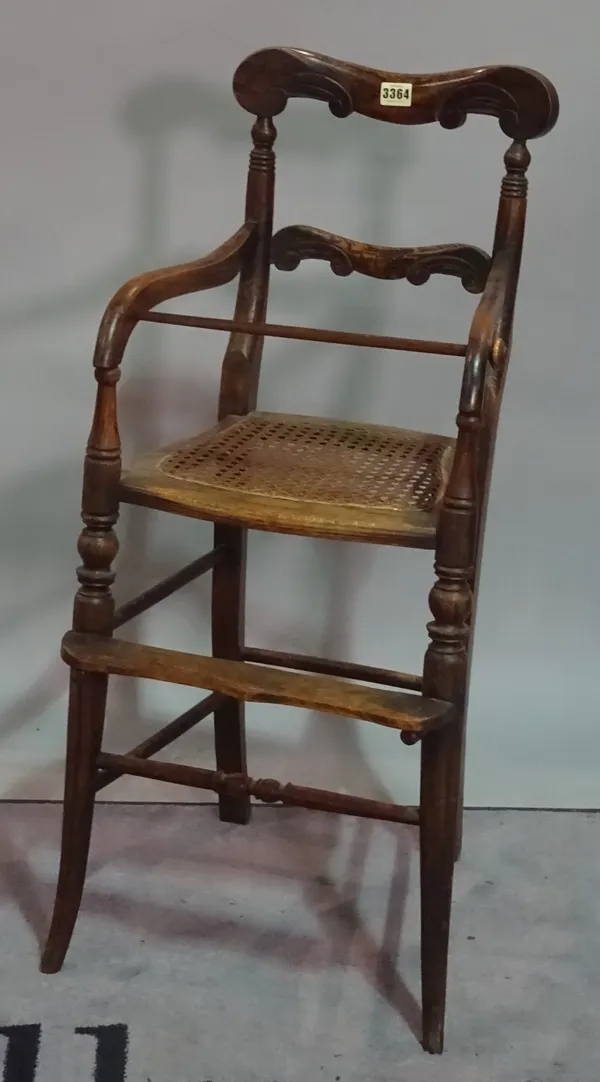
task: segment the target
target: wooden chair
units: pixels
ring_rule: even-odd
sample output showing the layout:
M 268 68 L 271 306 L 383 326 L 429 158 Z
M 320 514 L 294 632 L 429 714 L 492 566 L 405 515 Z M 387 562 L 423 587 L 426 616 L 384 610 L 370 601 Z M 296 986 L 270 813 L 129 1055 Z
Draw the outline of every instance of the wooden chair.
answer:
M 62 656 L 71 669 L 62 853 L 54 914 L 41 966 L 45 973 L 60 969 L 71 938 L 83 891 L 96 791 L 126 773 L 216 791 L 222 821 L 246 824 L 252 799 L 413 824 L 420 830 L 423 1044 L 429 1052 L 442 1052 L 453 864 L 460 849 L 466 701 L 478 572 L 497 420 L 508 361 L 525 220 L 529 140 L 550 131 L 558 116 L 558 99 L 552 84 L 532 70 L 499 66 L 417 76 L 368 69 L 296 49 L 272 48 L 253 54 L 239 66 L 233 82 L 236 100 L 254 116 L 244 224 L 229 240 L 201 260 L 141 275 L 125 284 L 112 299 L 101 323 L 94 360 L 98 396 L 85 461 L 78 581 L 72 630 L 63 639 Z M 273 121 L 293 96 L 324 100 L 336 118 L 355 112 L 390 123 L 460 126 L 470 112 L 496 117 L 511 142 L 506 154 L 492 254 L 464 244 L 397 249 L 363 244 L 302 225 L 272 232 L 276 130 Z M 421 676 L 246 646 L 244 638 L 244 584 L 247 529 L 435 550 L 435 581 L 428 600 L 433 617 Z M 375 425 L 260 412 L 256 409 L 262 347 L 266 336 L 456 356 L 465 364 L 454 439 Z M 397 730 L 406 744 L 422 742 L 420 806 L 406 807 L 247 776 L 243 709 L 246 701 L 274 702 L 357 718 Z M 424 283 L 433 272 L 456 276 L 470 293 L 482 293 L 466 344 L 415 340 L 266 323 L 270 265 L 289 271 L 308 258 L 327 260 L 334 272 Z M 137 323 L 149 322 L 228 330 L 230 335 L 223 364 L 217 425 L 193 439 L 153 452 L 122 474 L 116 391 L 124 350 Z M 121 501 L 214 522 L 214 547 L 210 552 L 115 611 L 111 589 L 118 544 L 114 530 Z M 167 681 L 207 689 L 210 695 L 124 756 L 101 750 L 108 677 L 112 674 Z M 212 658 L 144 646 L 113 637 L 115 630 L 209 569 L 213 573 Z M 159 761 L 152 756 L 209 714 L 214 714 L 217 771 Z M 155 309 L 163 302 L 229 282 L 240 276 L 234 320 L 186 316 Z

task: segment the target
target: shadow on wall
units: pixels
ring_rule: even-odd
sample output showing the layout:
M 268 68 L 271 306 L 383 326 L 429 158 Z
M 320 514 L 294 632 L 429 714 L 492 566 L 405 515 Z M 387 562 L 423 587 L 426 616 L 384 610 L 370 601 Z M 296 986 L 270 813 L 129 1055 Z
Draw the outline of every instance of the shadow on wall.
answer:
M 118 123 L 136 145 L 138 158 L 137 239 L 127 257 L 66 293 L 50 295 L 0 314 L 1 323 L 8 330 L 67 321 L 87 313 L 100 315 L 110 295 L 131 273 L 199 256 L 199 250 L 167 251 L 167 174 L 171 138 L 186 128 L 210 135 L 218 142 L 249 147 L 250 117 L 237 108 L 231 96 L 197 81 L 164 78 L 150 83 L 129 95 L 120 108 Z M 2 493 L 3 506 L 10 509 L 9 529 L 2 534 L 2 560 L 16 580 L 26 576 L 26 567 L 41 559 L 48 564 L 44 578 L 48 590 L 28 597 L 1 617 L 7 634 L 65 600 L 65 627 L 75 575 L 65 573 L 65 553 L 75 553 L 83 450 L 80 458 L 39 468 Z M 161 442 L 160 412 L 168 390 L 169 406 L 200 427 L 213 419 L 216 384 L 202 372 L 196 381 L 165 379 L 162 373 L 162 328 L 144 327 L 137 330 L 125 359 L 125 379 L 120 392 L 120 421 L 129 454 Z M 360 188 L 370 195 L 361 202 L 363 218 L 355 234 L 378 244 L 387 242 L 398 167 L 398 147 L 414 146 L 414 132 L 402 131 L 393 145 L 364 129 L 360 143 L 355 130 L 330 117 L 328 125 L 315 125 L 311 108 L 293 116 L 298 150 L 305 161 L 333 154 L 348 162 L 349 169 L 366 171 Z M 324 598 L 326 614 L 320 642 L 306 643 L 302 627 L 274 628 L 267 612 L 261 612 L 253 622 L 263 645 L 296 647 L 342 659 L 352 655 L 353 605 L 371 562 L 368 546 L 321 542 L 310 545 L 309 566 L 304 570 Z M 149 511 L 126 508 L 119 523 L 121 550 L 117 565 L 117 598 L 124 599 L 185 563 L 178 543 L 185 525 L 174 518 L 166 540 L 155 546 Z M 340 787 L 390 799 L 363 759 L 355 723 L 344 719 L 309 717 L 300 742 L 318 772 L 319 761 L 338 764 Z M 58 660 L 4 711 L 0 724 L 1 740 L 32 724 L 65 693 L 67 672 Z M 339 416 L 368 416 L 372 383 L 363 350 L 351 349 L 336 383 L 336 411 Z M 132 746 L 148 734 L 148 724 L 142 718 L 136 681 L 116 681 L 107 728 L 107 744 L 119 718 L 126 719 L 128 741 Z M 302 317 L 322 307 L 322 287 L 308 273 L 296 279 L 292 302 Z M 356 304 L 334 288 L 327 302 L 328 326 L 349 326 Z M 208 626 L 210 593 L 202 582 L 186 588 L 193 619 Z M 269 398 L 286 382 L 286 358 L 294 344 L 278 344 L 278 372 L 270 379 Z M 362 309 L 362 330 L 376 331 L 380 313 L 370 293 Z M 260 534 L 253 549 L 250 573 L 267 572 L 267 552 Z M 201 728 L 197 734 L 199 753 L 209 748 L 209 733 Z M 38 772 L 25 786 L 33 797 L 43 780 Z M 301 747 L 287 753 L 297 761 Z M 313 755 L 318 728 L 319 756 Z M 169 718 L 154 718 L 151 723 L 163 724 Z M 136 634 L 142 629 L 143 617 L 135 626 Z M 240 157 L 240 169 L 245 170 L 245 155 Z M 54 775 L 56 763 L 45 768 Z

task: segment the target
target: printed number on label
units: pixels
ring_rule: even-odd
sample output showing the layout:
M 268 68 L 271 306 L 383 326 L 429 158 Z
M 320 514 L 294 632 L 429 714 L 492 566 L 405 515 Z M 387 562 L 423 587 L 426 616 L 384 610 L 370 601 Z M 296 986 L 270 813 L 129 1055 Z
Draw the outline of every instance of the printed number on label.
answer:
M 386 106 L 400 106 L 409 107 L 412 103 L 412 84 L 408 83 L 403 83 L 383 82 L 380 86 L 380 104 Z

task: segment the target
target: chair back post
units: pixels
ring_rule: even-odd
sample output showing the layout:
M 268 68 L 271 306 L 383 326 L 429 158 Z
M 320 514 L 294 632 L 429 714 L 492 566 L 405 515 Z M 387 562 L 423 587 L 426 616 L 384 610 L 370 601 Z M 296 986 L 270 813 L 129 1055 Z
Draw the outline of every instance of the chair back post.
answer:
M 434 618 L 427 626 L 430 642 L 424 659 L 423 694 L 441 695 L 455 703 L 460 726 L 448 749 L 446 767 L 452 801 L 451 816 L 456 815 L 456 825 L 450 843 L 458 857 L 462 844 L 467 711 L 480 571 L 490 481 L 500 405 L 510 353 L 513 315 L 519 275 L 526 215 L 527 187 L 526 172 L 531 160 L 525 141 L 516 137 L 503 158 L 506 168 L 499 200 L 490 275 L 475 316 L 467 354 L 457 427 L 458 431 L 454 462 L 439 519 L 435 566 L 436 580 L 430 595 L 430 608 Z M 431 768 L 428 763 L 428 750 L 423 747 L 422 786 Z
M 478 573 L 487 511 L 488 497 L 500 408 L 511 351 L 513 320 L 520 270 L 526 218 L 528 181 L 526 175 L 531 159 L 526 143 L 515 140 L 504 155 L 506 171 L 502 181 L 496 224 L 492 263 L 503 265 L 507 284 L 502 309 L 496 322 L 489 356 L 487 360 L 481 413 L 482 419 L 478 448 L 478 495 L 477 552 L 474 571 L 474 584 Z
M 247 184 L 245 218 L 257 224 L 255 240 L 244 259 L 241 270 L 234 319 L 242 322 L 259 324 L 265 322 L 268 298 L 274 198 L 275 158 L 273 147 L 277 132 L 271 117 L 257 117 L 252 128 L 253 147 L 250 156 Z M 220 419 L 229 415 L 241 415 L 253 410 L 256 406 L 264 337 L 235 331 L 230 336 L 222 368 L 218 413 Z

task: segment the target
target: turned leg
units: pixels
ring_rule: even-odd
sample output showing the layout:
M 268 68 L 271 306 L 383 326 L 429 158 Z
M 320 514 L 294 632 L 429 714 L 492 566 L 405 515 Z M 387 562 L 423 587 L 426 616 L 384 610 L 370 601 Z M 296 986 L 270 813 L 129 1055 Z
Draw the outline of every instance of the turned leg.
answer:
M 81 901 L 87 868 L 95 797 L 96 760 L 101 748 L 106 702 L 107 676 L 73 671 L 71 675 L 60 869 L 52 921 L 40 967 L 44 973 L 55 973 L 61 968 L 69 946 Z
M 80 905 L 86 873 L 94 807 L 97 757 L 101 749 L 105 713 L 108 678 L 104 675 L 71 670 L 63 819 L 60 867 L 53 918 L 41 964 L 42 972 L 53 973 L 61 968 L 72 934 Z M 94 417 L 85 459 L 82 504 L 83 529 L 77 544 L 82 563 L 77 572 L 79 587 L 74 602 L 73 629 L 93 635 L 111 636 L 114 619 L 114 601 L 111 588 L 114 581 L 112 565 L 118 551 L 118 541 L 113 528 L 117 520 L 119 507 L 117 486 L 121 470 L 120 445 L 116 417 L 116 386 L 120 370 L 115 367 L 96 371 L 98 387 Z
M 458 760 L 457 803 L 456 827 L 454 845 L 454 858 L 456 862 L 460 859 L 462 849 L 464 818 L 464 783 L 466 740 L 466 706 L 457 724 L 456 739 L 456 745 L 454 751 L 455 758 Z
M 443 1051 L 450 919 L 454 865 L 457 853 L 457 835 L 461 812 L 461 794 L 464 740 L 464 694 L 466 675 L 466 641 L 469 626 L 465 623 L 470 605 L 470 587 L 460 581 L 459 571 L 436 563 L 439 577 L 430 595 L 430 605 L 435 618 L 428 626 L 431 642 L 426 655 L 424 670 L 424 688 L 427 695 L 456 703 L 455 719 L 441 730 L 427 734 L 422 743 L 420 810 L 421 926 L 421 960 L 423 1027 L 423 1046 L 426 1051 L 439 1054 Z
M 467 409 L 457 417 L 458 435 L 452 470 L 440 514 L 435 559 L 436 580 L 428 599 L 433 619 L 427 626 L 430 641 L 425 657 L 423 673 L 423 695 L 455 704 L 454 719 L 439 731 L 428 734 L 423 741 L 421 767 L 420 823 L 421 861 L 421 939 L 423 1030 L 423 1046 L 429 1053 L 443 1052 L 450 919 L 453 876 L 462 816 L 462 783 L 464 763 L 465 712 L 472 599 L 472 574 L 475 532 L 475 456 L 478 420 Z
M 421 886 L 421 942 L 423 1046 L 429 1053 L 441 1053 L 443 1049 L 450 919 L 459 788 L 459 778 L 457 750 L 457 728 L 456 724 L 430 734 L 423 740 L 421 766 L 420 874 Z
M 455 861 L 459 861 L 462 851 L 464 820 L 464 789 L 466 746 L 466 730 L 468 707 L 468 692 L 470 685 L 470 676 L 473 653 L 474 623 L 477 603 L 478 574 L 476 569 L 472 569 L 468 581 L 471 592 L 471 606 L 468 621 L 467 658 L 465 682 L 465 695 L 460 715 L 455 753 L 459 759 L 459 771 L 457 813 L 457 822 L 455 842 Z
M 238 528 L 217 525 L 215 529 L 215 547 L 224 546 L 225 558 L 213 569 L 212 618 L 213 656 L 230 659 L 239 659 L 244 639 L 246 554 L 246 532 Z M 245 703 L 228 698 L 214 711 L 215 748 L 217 769 L 229 773 L 247 773 L 245 729 Z M 224 822 L 246 824 L 250 818 L 250 798 L 248 794 L 219 794 L 219 817 Z

